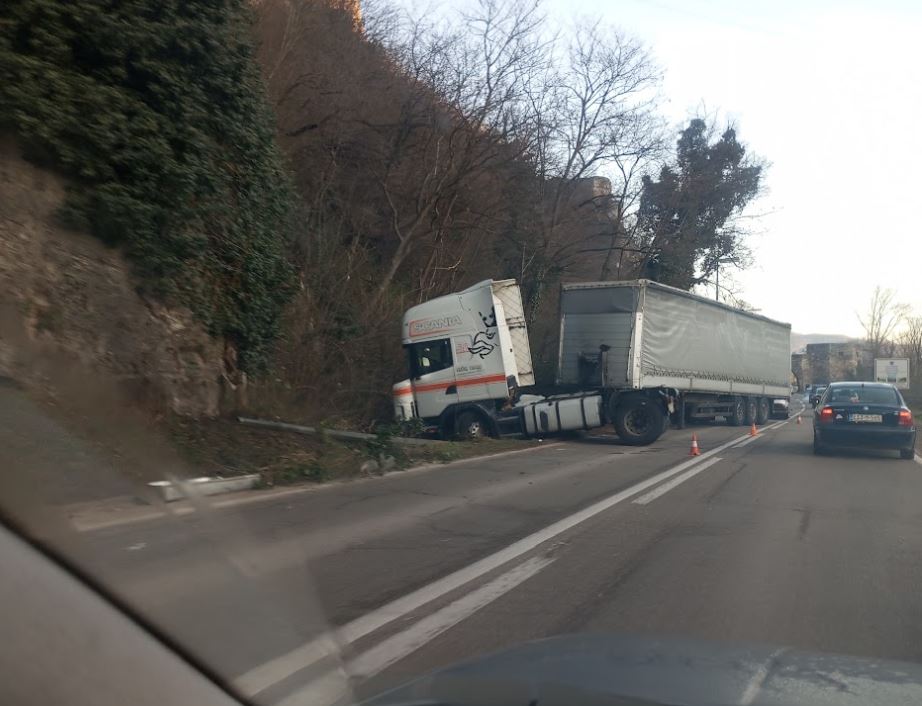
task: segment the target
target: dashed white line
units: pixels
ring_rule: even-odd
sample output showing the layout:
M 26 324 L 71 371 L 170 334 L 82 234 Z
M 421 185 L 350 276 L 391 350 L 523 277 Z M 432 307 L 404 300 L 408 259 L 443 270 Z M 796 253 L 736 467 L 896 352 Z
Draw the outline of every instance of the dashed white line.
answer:
M 351 678 L 366 679 L 378 673 L 407 656 L 530 578 L 554 561 L 551 557 L 534 557 L 415 623 L 407 629 L 383 641 L 346 664 L 345 671 Z M 325 674 L 285 698 L 276 706 L 301 706 L 305 704 L 331 704 L 342 694 L 341 670 L 337 669 Z
M 678 476 L 636 499 L 633 502 L 640 505 L 646 505 L 673 489 L 679 485 L 715 464 L 723 459 L 717 457 L 713 457 L 695 466 L 690 470 Z

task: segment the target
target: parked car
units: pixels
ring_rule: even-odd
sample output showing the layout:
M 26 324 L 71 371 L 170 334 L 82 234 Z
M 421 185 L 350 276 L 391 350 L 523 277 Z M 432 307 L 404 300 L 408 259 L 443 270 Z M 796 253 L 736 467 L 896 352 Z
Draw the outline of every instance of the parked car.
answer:
M 818 404 L 820 399 L 827 388 L 827 385 L 815 385 L 812 389 L 810 395 L 810 404 L 814 406 Z
M 909 460 L 914 458 L 916 431 L 913 415 L 895 386 L 885 383 L 863 382 L 843 382 L 830 384 L 814 409 L 814 453 L 821 454 L 831 447 L 848 447 L 898 450 L 901 458 Z
M 771 417 L 777 419 L 785 419 L 789 418 L 789 408 L 790 410 L 789 400 L 782 398 L 772 400 Z

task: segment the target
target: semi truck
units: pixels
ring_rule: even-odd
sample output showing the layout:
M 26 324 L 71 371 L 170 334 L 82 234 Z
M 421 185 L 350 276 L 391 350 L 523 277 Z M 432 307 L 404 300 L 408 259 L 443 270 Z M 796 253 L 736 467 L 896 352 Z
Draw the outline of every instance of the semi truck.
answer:
M 394 409 L 397 420 L 420 419 L 426 428 L 444 437 L 513 436 L 539 437 L 566 431 L 587 430 L 611 424 L 624 444 L 645 445 L 655 441 L 671 423 L 682 428 L 689 422 L 722 418 L 728 425 L 764 424 L 771 416 L 773 400 L 790 398 L 790 325 L 649 280 L 564 284 L 560 290 L 559 337 L 556 380 L 547 388 L 536 387 L 521 294 L 515 280 L 486 280 L 462 291 L 425 302 L 408 310 L 403 317 L 402 335 L 411 377 L 393 386 Z

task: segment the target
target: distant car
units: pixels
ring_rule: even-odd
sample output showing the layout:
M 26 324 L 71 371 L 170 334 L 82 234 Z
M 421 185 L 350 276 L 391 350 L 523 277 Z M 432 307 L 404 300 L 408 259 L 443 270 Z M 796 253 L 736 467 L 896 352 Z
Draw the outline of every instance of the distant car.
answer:
M 789 418 L 789 399 L 780 398 L 778 399 L 773 399 L 771 409 L 771 417 L 777 419 L 785 419 Z
M 895 386 L 886 383 L 864 382 L 831 383 L 820 398 L 814 410 L 814 453 L 821 454 L 831 447 L 842 447 L 888 449 L 898 450 L 901 458 L 909 460 L 914 458 L 916 431 L 913 415 Z
M 810 393 L 810 404 L 815 406 L 827 388 L 827 385 L 814 385 Z

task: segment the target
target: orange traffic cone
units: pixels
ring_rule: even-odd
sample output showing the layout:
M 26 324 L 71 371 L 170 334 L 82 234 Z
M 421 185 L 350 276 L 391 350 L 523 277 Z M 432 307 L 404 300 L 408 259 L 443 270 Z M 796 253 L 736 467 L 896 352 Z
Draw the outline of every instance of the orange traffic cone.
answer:
M 699 456 L 701 452 L 700 452 L 697 439 L 696 433 L 693 432 L 690 452 L 690 456 Z
M 796 419 L 796 423 L 797 425 L 801 425 L 802 423 L 801 419 L 801 415 L 797 415 Z
M 752 436 L 757 436 L 758 433 L 757 428 L 755 422 L 753 422 L 751 426 L 750 432 L 749 435 Z

